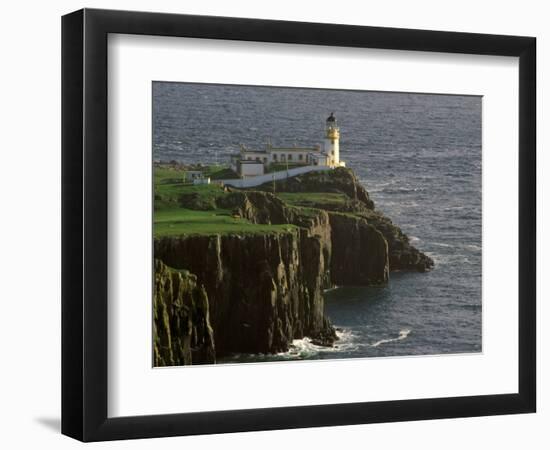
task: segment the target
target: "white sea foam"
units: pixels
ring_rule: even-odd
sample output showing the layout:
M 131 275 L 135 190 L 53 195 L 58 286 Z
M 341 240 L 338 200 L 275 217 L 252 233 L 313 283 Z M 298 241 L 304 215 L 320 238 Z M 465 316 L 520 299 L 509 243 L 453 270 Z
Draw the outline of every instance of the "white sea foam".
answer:
M 287 352 L 278 353 L 278 356 L 284 356 L 293 359 L 300 359 L 306 357 L 310 357 L 321 352 L 326 353 L 351 351 L 359 346 L 356 342 L 356 337 L 350 329 L 341 329 L 336 331 L 338 339 L 332 347 L 317 345 L 308 337 L 293 340 L 292 344 Z
M 371 347 L 377 347 L 383 344 L 406 339 L 409 334 L 410 334 L 411 330 L 409 329 L 404 329 L 399 331 L 399 336 L 395 338 L 383 339 L 371 344 Z
M 339 288 L 339 286 L 334 286 L 323 290 L 324 293 L 330 292 Z
M 306 337 L 302 339 L 294 339 L 288 351 L 279 353 L 278 355 L 293 358 L 300 358 L 313 355 L 318 353 L 323 347 L 313 343 L 310 338 Z
M 466 244 L 464 247 L 469 250 L 474 251 L 481 251 L 482 249 L 482 247 L 478 245 L 472 244 Z
M 451 263 L 456 260 L 456 255 L 443 255 L 438 253 L 425 251 L 424 253 L 435 261 L 436 265 L 436 266 L 452 264 Z
M 334 348 L 333 346 L 334 351 L 347 351 L 352 350 L 357 348 L 362 345 L 357 342 L 357 336 L 353 333 L 351 329 L 346 329 L 342 328 L 336 331 L 336 335 L 338 336 L 338 339 L 335 343 Z
M 478 263 L 475 260 L 471 259 L 464 255 L 460 254 L 450 254 L 446 255 L 440 254 L 433 252 L 427 252 L 426 250 L 425 254 L 430 257 L 436 262 L 436 266 L 453 265 L 474 265 Z

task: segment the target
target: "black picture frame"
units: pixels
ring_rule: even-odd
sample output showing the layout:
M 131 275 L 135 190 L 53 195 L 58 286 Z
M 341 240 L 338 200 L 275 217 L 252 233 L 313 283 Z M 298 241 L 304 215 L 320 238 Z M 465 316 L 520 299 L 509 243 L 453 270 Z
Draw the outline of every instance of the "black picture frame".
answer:
M 494 35 L 233 18 L 84 9 L 62 17 L 62 433 L 83 441 L 91 441 L 356 424 L 535 412 L 536 404 L 536 41 L 533 37 Z M 107 343 L 107 104 L 107 38 L 109 33 L 183 37 L 438 52 L 519 57 L 519 287 L 518 296 L 519 318 L 519 392 L 505 394 L 306 406 L 108 418 Z

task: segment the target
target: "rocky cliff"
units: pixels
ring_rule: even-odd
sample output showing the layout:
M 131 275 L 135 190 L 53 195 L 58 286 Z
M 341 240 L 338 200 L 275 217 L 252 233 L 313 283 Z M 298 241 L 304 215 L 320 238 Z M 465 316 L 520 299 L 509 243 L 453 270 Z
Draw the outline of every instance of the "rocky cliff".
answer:
M 328 211 L 320 208 L 307 209 L 291 207 L 270 192 L 232 192 L 218 202 L 224 207 L 231 207 L 235 213 L 254 223 L 265 224 L 292 224 L 308 230 L 309 234 L 319 236 L 325 260 L 330 262 L 328 269 L 326 286 L 341 285 L 363 285 L 382 284 L 388 281 L 389 271 L 389 257 L 388 244 L 383 233 L 370 223 L 365 216 Z M 348 182 L 346 186 L 355 186 L 354 182 Z M 363 210 L 356 206 L 356 212 Z M 384 229 L 389 236 L 390 229 Z M 364 197 L 369 198 L 365 191 Z
M 205 289 L 197 283 L 196 276 L 186 271 L 177 271 L 166 266 L 160 260 L 155 259 L 155 269 L 153 310 L 153 333 L 154 337 L 153 348 L 154 366 L 185 365 L 195 363 L 215 363 L 215 351 L 213 331 L 210 324 L 208 299 Z
M 217 356 L 236 352 L 253 353 L 273 353 L 287 350 L 292 340 L 306 336 L 321 344 L 330 345 L 336 338 L 335 333 L 324 313 L 323 286 L 327 281 L 328 262 L 325 258 L 321 238 L 303 229 L 295 229 L 285 233 L 236 235 L 188 236 L 155 240 L 155 256 L 170 266 L 179 269 L 186 269 L 195 274 L 207 293 L 210 307 L 210 319 L 214 333 Z
M 331 276 L 332 283 L 336 285 L 368 285 L 383 284 L 388 281 L 389 273 L 388 245 L 382 233 L 364 219 L 339 213 L 329 213 L 332 239 Z
M 352 201 L 359 202 L 368 209 L 374 209 L 374 204 L 365 188 L 358 181 L 352 170 L 344 168 L 338 168 L 333 170 L 327 171 L 310 172 L 302 175 L 275 182 L 275 192 L 314 192 L 343 193 Z M 273 192 L 273 183 L 267 183 L 255 189 L 264 191 Z
M 388 218 L 382 214 L 376 211 L 369 211 L 358 214 L 364 218 L 383 235 L 388 244 L 389 260 L 389 271 L 406 270 L 424 272 L 433 268 L 434 264 L 433 259 L 423 253 L 411 244 L 408 236 Z
M 179 197 L 179 206 L 197 210 L 222 210 L 249 223 L 270 225 L 289 224 L 285 231 L 197 234 L 155 238 L 154 254 L 160 261 L 156 264 L 155 319 L 155 361 L 162 366 L 214 361 L 215 356 L 221 357 L 233 353 L 274 353 L 288 350 L 292 340 L 307 336 L 318 344 L 332 345 L 336 338 L 335 332 L 324 312 L 323 290 L 336 285 L 371 285 L 388 283 L 390 270 L 429 270 L 433 265 L 433 261 L 411 245 L 407 236 L 375 207 L 367 192 L 349 169 L 338 169 L 328 172 L 315 172 L 272 184 L 267 184 L 254 191 L 226 189 L 206 198 L 195 192 Z M 277 193 L 316 193 L 321 192 L 338 193 L 338 202 L 323 201 L 323 196 L 295 196 L 308 199 L 308 206 L 287 203 Z M 316 198 L 321 203 L 311 205 L 311 198 Z
M 433 268 L 434 264 L 433 260 L 410 244 L 408 236 L 386 216 L 375 209 L 375 205 L 368 193 L 360 183 L 352 170 L 345 168 L 338 168 L 332 171 L 320 172 L 312 172 L 286 180 L 266 184 L 259 187 L 262 191 L 271 192 L 287 192 L 291 193 L 304 192 L 344 193 L 347 199 L 343 202 L 333 204 L 326 202 L 319 204 L 307 204 L 310 206 L 334 212 L 347 213 L 351 216 L 360 217 L 382 234 L 387 243 L 389 258 L 389 270 L 412 270 L 424 272 Z M 339 241 L 344 245 L 350 240 Z M 353 220 L 348 224 L 354 224 Z

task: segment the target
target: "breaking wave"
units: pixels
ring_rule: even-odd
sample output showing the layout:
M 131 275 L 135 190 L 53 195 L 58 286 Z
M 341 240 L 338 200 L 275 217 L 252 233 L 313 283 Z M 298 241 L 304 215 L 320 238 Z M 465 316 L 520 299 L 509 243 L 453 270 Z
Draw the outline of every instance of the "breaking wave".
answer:
M 411 331 L 410 329 L 404 329 L 399 332 L 399 336 L 395 338 L 385 339 L 380 340 L 372 344 L 371 343 L 371 347 L 377 347 L 383 344 L 403 340 L 407 338 Z
M 338 339 L 332 347 L 323 346 L 314 344 L 310 338 L 306 337 L 293 340 L 289 350 L 286 352 L 279 353 L 278 356 L 283 356 L 292 359 L 306 359 L 319 354 L 320 353 L 326 353 L 345 352 L 356 349 L 359 345 L 356 341 L 356 336 L 348 329 L 338 329 L 336 332 Z

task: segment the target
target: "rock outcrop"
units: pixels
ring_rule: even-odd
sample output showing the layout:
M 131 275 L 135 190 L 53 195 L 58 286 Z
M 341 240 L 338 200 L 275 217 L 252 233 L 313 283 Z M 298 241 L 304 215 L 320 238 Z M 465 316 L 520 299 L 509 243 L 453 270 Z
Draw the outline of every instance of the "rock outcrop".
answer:
M 223 210 L 254 224 L 276 225 L 289 224 L 286 230 L 227 234 L 191 235 L 157 238 L 154 243 L 155 267 L 155 338 L 154 351 L 155 365 L 174 365 L 215 362 L 215 358 L 235 353 L 273 353 L 287 351 L 293 339 L 308 337 L 318 344 L 331 346 L 338 337 L 324 312 L 323 290 L 336 285 L 378 285 L 387 283 L 391 270 L 430 270 L 434 262 L 410 244 L 409 238 L 385 216 L 374 208 L 374 204 L 351 170 L 340 168 L 326 172 L 313 172 L 276 183 L 274 192 L 331 192 L 345 194 L 343 200 L 336 196 L 337 201 L 291 206 L 272 193 L 273 185 L 269 183 L 254 191 L 227 189 L 208 197 L 193 193 L 179 199 L 180 205 L 190 209 Z
M 348 197 L 344 202 L 332 204 L 326 202 L 318 205 L 312 204 L 310 206 L 335 212 L 348 213 L 362 218 L 382 234 L 387 243 L 389 255 L 389 270 L 412 270 L 424 272 L 434 267 L 434 261 L 429 257 L 412 246 L 407 235 L 387 217 L 375 209 L 374 203 L 365 189 L 359 182 L 352 170 L 344 168 L 338 168 L 332 171 L 320 172 L 312 172 L 286 180 L 275 182 L 275 192 L 320 192 L 343 193 Z M 273 183 L 267 183 L 258 188 L 268 192 L 273 192 Z M 340 240 L 339 244 L 345 246 L 350 244 L 349 239 Z M 352 219 L 349 224 L 355 223 Z
M 253 223 L 260 224 L 279 224 L 292 223 L 294 219 L 293 211 L 281 200 L 277 197 L 269 193 L 250 191 L 235 191 L 217 199 L 217 207 L 232 210 L 233 213 Z
M 291 340 L 306 336 L 323 345 L 331 345 L 336 338 L 335 331 L 324 314 L 323 286 L 327 279 L 328 261 L 326 261 L 321 238 L 303 229 L 295 229 L 290 232 L 237 235 L 185 236 L 174 238 L 163 238 L 155 241 L 155 255 L 171 267 L 190 270 L 205 288 L 210 306 L 210 316 L 216 344 L 216 355 L 221 356 L 236 352 L 253 353 L 274 353 L 288 350 Z
M 329 213 L 332 240 L 331 279 L 334 285 L 377 285 L 388 282 L 389 272 L 388 245 L 382 234 L 373 226 L 368 223 L 365 219 L 340 213 Z
M 209 304 L 207 294 L 204 288 L 197 283 L 197 277 L 185 270 L 179 271 L 170 268 L 156 258 L 155 263 L 154 296 L 153 303 L 153 325 L 154 329 L 153 356 L 155 366 L 168 366 L 207 363 L 214 363 L 216 354 L 213 333 L 209 317 Z
M 365 188 L 360 184 L 352 170 L 341 167 L 328 171 L 310 172 L 306 174 L 275 182 L 275 192 L 323 192 L 344 193 L 352 200 L 359 202 L 369 209 L 374 209 L 374 204 Z M 267 183 L 255 189 L 264 191 L 273 192 L 273 183 Z
M 405 270 L 411 270 L 420 272 L 424 272 L 433 268 L 434 264 L 433 259 L 421 252 L 411 244 L 409 238 L 398 226 L 394 225 L 390 219 L 376 211 L 370 211 L 362 216 L 383 235 L 388 244 L 389 260 L 389 267 L 390 271 Z

